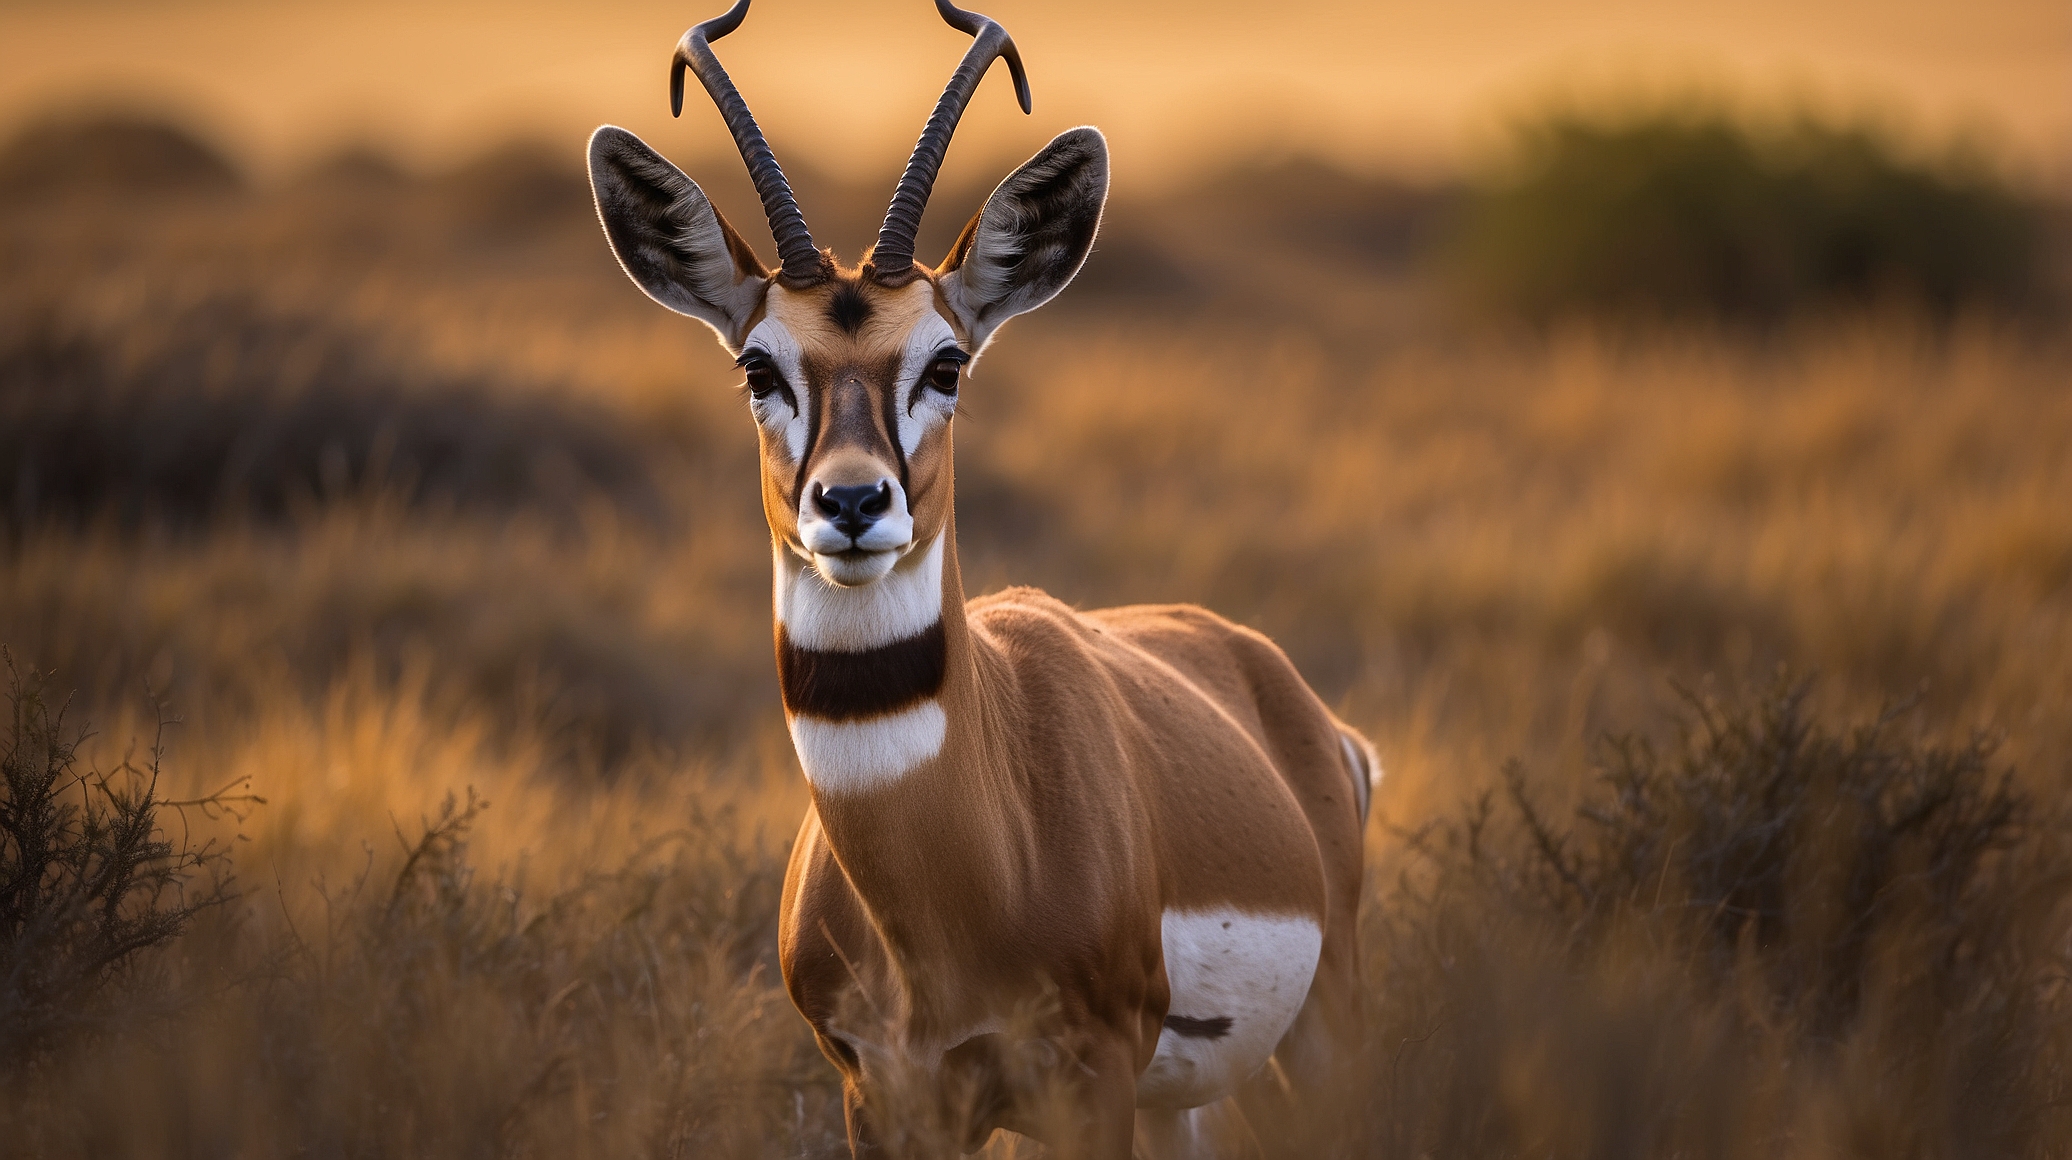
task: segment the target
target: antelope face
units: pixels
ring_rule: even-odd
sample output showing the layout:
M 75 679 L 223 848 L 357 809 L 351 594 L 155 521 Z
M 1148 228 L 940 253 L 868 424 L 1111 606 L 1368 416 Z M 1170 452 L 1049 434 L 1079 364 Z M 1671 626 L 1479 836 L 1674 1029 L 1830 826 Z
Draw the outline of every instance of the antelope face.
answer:
M 1107 190 L 1107 145 L 1096 129 L 1065 132 L 1000 184 L 940 265 L 931 269 L 912 262 L 890 272 L 878 264 L 884 241 L 860 270 L 841 270 L 828 255 L 814 250 L 809 276 L 769 271 L 690 179 L 626 131 L 607 126 L 592 136 L 589 164 L 600 216 L 621 265 L 650 298 L 710 325 L 741 369 L 761 445 L 762 494 L 772 536 L 836 586 L 872 584 L 947 525 L 951 505 L 951 425 L 964 370 L 1007 319 L 1047 302 L 1071 280 L 1092 247 Z
M 838 277 L 801 291 L 773 285 L 765 296 L 764 317 L 750 328 L 738 355 L 760 438 L 764 508 L 775 540 L 810 563 L 830 583 L 846 587 L 871 583 L 889 572 L 899 558 L 943 529 L 950 511 L 950 426 L 964 365 L 972 357 L 952 320 L 937 304 L 935 283 L 924 277 L 892 290 L 858 277 Z
M 715 100 L 750 170 L 777 243 L 782 268 L 771 272 L 689 178 L 631 134 L 608 125 L 589 141 L 590 172 L 600 218 L 622 268 L 656 302 L 710 325 L 742 370 L 761 444 L 762 496 L 773 537 L 837 587 L 866 586 L 889 574 L 901 557 L 944 530 L 951 508 L 950 431 L 962 371 L 1007 319 L 1047 302 L 1071 280 L 1092 247 L 1107 192 L 1107 145 L 1097 129 L 1064 132 L 1000 184 L 939 266 L 929 269 L 913 261 L 914 235 L 955 124 L 992 61 L 1007 61 L 1024 113 L 1031 109 L 1027 80 L 1014 42 L 996 22 L 937 0 L 942 17 L 975 37 L 915 148 L 875 246 L 860 269 L 845 270 L 814 244 L 782 171 L 708 42 L 738 28 L 750 4 L 740 0 L 731 10 L 686 32 L 672 66 L 672 104 L 680 114 L 685 70 L 695 73 Z

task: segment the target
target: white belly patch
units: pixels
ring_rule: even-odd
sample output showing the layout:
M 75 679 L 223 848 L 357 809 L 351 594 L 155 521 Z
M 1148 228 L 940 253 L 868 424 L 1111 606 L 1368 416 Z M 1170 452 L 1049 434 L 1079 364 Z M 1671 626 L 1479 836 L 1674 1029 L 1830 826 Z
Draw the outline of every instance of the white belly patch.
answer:
M 1207 1104 L 1227 1095 L 1268 1060 L 1307 998 L 1320 955 L 1322 931 L 1309 916 L 1253 914 L 1227 907 L 1196 910 L 1167 910 L 1161 918 L 1163 952 L 1171 999 L 1153 1060 L 1138 1080 L 1138 1105 L 1183 1108 Z

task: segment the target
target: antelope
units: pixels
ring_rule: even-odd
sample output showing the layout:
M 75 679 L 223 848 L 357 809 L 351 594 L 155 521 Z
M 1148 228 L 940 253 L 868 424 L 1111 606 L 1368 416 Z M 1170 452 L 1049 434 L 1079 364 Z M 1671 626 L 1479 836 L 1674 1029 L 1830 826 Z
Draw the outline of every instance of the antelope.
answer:
M 954 1146 L 975 1151 L 999 1128 L 1045 1137 L 1060 1153 L 1104 1159 L 1189 1155 L 1245 1140 L 1245 1117 L 1328 1087 L 1357 1046 L 1362 1016 L 1356 938 L 1364 824 L 1380 765 L 1370 743 L 1335 717 L 1271 640 L 1192 605 L 1078 610 L 1029 587 L 966 600 L 957 557 L 951 436 L 962 380 L 1008 319 L 1046 303 L 1074 277 L 1092 248 L 1108 194 L 1107 141 L 1091 126 L 1065 131 L 1002 181 L 935 268 L 914 261 L 915 231 L 957 123 L 990 64 L 1005 59 L 1024 113 L 1032 107 L 1021 55 L 999 23 L 936 0 L 945 21 L 974 38 L 921 134 L 874 245 L 854 269 L 816 246 L 780 166 L 710 44 L 742 24 L 749 0 L 684 35 L 671 65 L 672 110 L 680 116 L 687 68 L 714 99 L 754 181 L 781 259 L 772 271 L 688 176 L 624 129 L 599 127 L 587 148 L 597 212 L 618 262 L 649 298 L 711 327 L 741 370 L 760 444 L 761 496 L 772 538 L 776 663 L 788 728 L 811 795 L 782 888 L 780 954 L 785 987 L 841 1078 L 851 1153 L 913 1155 L 944 1147 L 895 1122 L 897 1076 L 921 1084 Z M 1041 1114 L 1037 1088 L 1067 1111 Z

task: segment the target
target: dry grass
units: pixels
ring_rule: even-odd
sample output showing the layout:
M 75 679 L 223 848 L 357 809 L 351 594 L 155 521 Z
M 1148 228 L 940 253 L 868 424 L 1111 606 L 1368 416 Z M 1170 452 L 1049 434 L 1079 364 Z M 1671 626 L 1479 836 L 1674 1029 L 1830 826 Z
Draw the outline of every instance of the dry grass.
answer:
M 1808 684 L 1780 681 L 1738 705 L 1691 697 L 1679 738 L 1663 747 L 1631 735 L 1601 745 L 1583 798 L 1570 809 L 1544 809 L 1523 766 L 1511 769 L 1505 791 L 1398 836 L 1411 855 L 1369 919 L 1374 944 L 1389 949 L 1374 975 L 1387 997 L 1371 1064 L 1370 1138 L 1382 1154 L 1801 1156 L 2053 1155 L 2072 1125 L 2064 1107 L 2072 1029 L 2061 995 L 2068 874 L 2063 811 L 2017 790 L 1984 737 L 1947 747 L 1925 742 L 1893 715 L 1842 732 L 1822 725 L 1808 706 Z
M 1190 316 L 1117 271 L 1013 329 L 977 371 L 960 420 L 963 562 L 973 588 L 1032 581 L 1078 603 L 1195 599 L 1272 633 L 1384 754 L 1367 940 L 1377 1025 L 1359 1107 L 1360 1155 L 2048 1155 L 2066 1131 L 2065 870 L 2055 822 L 2072 787 L 2072 351 L 1982 320 L 1936 330 L 1881 316 L 1746 339 L 1703 331 L 1426 332 L 1412 341 L 1372 312 L 1419 307 L 1416 287 L 1375 266 L 1327 308 L 1290 280 Z M 709 339 L 637 298 L 568 190 L 512 154 L 485 168 L 507 195 L 470 209 L 465 177 L 423 183 L 350 167 L 295 189 L 8 208 L 0 247 L 14 275 L 0 293 L 0 639 L 78 697 L 99 730 L 78 759 L 107 770 L 156 725 L 145 681 L 177 709 L 160 793 L 183 799 L 241 777 L 268 803 L 229 828 L 241 896 L 150 957 L 151 1001 L 113 1000 L 100 1027 L 12 1065 L 0 1090 L 0 1127 L 25 1155 L 827 1155 L 840 1153 L 837 1093 L 773 975 L 775 886 L 803 800 L 776 708 L 752 436 Z M 1791 840 L 1743 859 L 1768 894 L 1746 922 L 1694 918 L 1735 891 L 1693 861 L 1769 825 Z M 1807 820 L 1831 799 L 1876 834 L 1931 797 L 1940 820 L 1882 857 Z M 1793 753 L 1795 811 L 1759 808 L 1756 752 Z M 1866 888 L 1887 911 L 1836 966 L 1838 906 Z M 1712 683 L 1721 712 L 1680 740 L 1670 679 Z M 1781 661 L 1821 675 L 1815 699 L 1781 696 L 1762 683 Z M 1122 207 L 1112 256 L 1181 244 L 1127 231 L 1158 207 Z M 1917 714 L 1864 738 L 1838 728 L 1911 696 Z M 1652 738 L 1659 756 L 1598 747 L 1606 731 Z

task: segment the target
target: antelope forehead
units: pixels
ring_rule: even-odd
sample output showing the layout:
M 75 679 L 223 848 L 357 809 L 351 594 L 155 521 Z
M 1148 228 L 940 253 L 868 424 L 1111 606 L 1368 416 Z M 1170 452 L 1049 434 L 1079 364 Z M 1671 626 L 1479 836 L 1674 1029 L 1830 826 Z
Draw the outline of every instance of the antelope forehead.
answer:
M 862 282 L 839 282 L 798 291 L 774 285 L 766 302 L 767 319 L 779 322 L 810 356 L 829 363 L 874 363 L 903 357 L 918 334 L 925 332 L 938 346 L 956 341 L 936 307 L 933 285 L 923 279 L 893 290 Z

